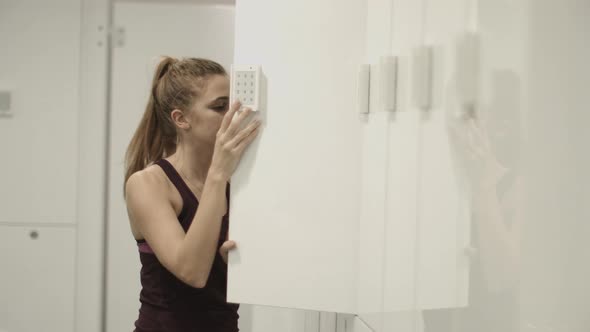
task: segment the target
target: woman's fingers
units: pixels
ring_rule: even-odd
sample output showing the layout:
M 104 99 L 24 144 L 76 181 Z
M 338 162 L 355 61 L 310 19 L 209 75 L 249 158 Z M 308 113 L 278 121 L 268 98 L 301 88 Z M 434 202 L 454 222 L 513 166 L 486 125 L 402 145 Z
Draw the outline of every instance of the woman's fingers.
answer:
M 238 114 L 237 118 L 233 119 L 229 125 L 229 126 L 225 132 L 229 137 L 231 139 L 238 131 L 242 123 L 252 112 L 251 108 L 246 108 Z
M 233 103 L 227 113 L 225 114 L 219 131 L 222 133 L 226 132 L 229 127 L 236 112 L 240 109 L 242 103 L 238 100 Z
M 228 252 L 236 247 L 236 243 L 233 241 L 225 241 L 221 247 L 219 251 L 220 251 L 220 254 L 225 262 L 227 263 L 228 259 Z
M 259 132 L 259 127 L 256 127 L 250 134 L 240 141 L 236 147 L 235 150 L 240 154 L 248 147 L 257 136 Z
M 235 248 L 236 244 L 234 241 L 228 240 L 229 241 L 225 241 L 221 247 L 221 250 L 227 252 L 232 249 Z
M 467 139 L 470 152 L 475 156 L 481 157 L 480 147 L 481 148 L 476 136 L 477 136 L 477 133 L 475 133 L 473 128 L 468 126 L 467 131 Z
M 468 124 L 471 131 L 473 135 L 477 141 L 483 143 L 483 139 L 481 127 L 479 125 L 474 119 L 471 119 Z
M 261 123 L 260 120 L 253 120 L 249 125 L 244 128 L 230 141 L 229 145 L 233 148 L 235 149 L 240 143 L 242 141 L 254 131 L 258 129 Z

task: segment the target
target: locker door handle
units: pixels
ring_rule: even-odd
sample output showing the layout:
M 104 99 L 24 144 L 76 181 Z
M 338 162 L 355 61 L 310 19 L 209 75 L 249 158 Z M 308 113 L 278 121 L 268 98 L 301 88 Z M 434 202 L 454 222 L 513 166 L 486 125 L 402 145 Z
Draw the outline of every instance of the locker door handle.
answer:
M 382 106 L 387 111 L 393 111 L 396 109 L 397 79 L 397 57 L 393 56 L 381 56 L 379 65 L 380 93 L 380 99 Z
M 357 86 L 357 108 L 359 114 L 368 114 L 370 108 L 369 104 L 370 96 L 370 64 L 361 64 L 358 69 Z
M 432 90 L 432 73 L 433 51 L 431 46 L 421 46 L 413 49 L 412 69 L 413 67 L 413 98 L 415 106 L 422 110 L 426 110 L 430 109 L 432 102 L 431 98 Z

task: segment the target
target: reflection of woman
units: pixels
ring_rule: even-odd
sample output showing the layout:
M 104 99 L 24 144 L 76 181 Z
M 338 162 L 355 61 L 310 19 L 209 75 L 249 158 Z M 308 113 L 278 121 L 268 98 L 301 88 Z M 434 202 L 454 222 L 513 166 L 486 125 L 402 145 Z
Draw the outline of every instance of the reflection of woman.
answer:
M 518 137 L 510 133 L 505 123 L 500 125 L 504 131 L 500 137 L 494 137 L 494 148 L 490 143 L 490 138 L 485 128 L 474 119 L 462 120 L 449 120 L 450 139 L 462 171 L 467 175 L 472 201 L 472 245 L 475 250 L 471 254 L 471 263 L 469 294 L 469 305 L 465 308 L 433 310 L 423 312 L 425 332 L 509 332 L 518 330 L 518 291 L 520 256 L 520 224 L 522 219 L 519 215 L 521 186 L 517 171 L 516 153 L 518 144 Z M 497 104 L 492 107 L 497 116 L 503 117 L 503 122 L 517 114 L 517 107 L 506 103 L 517 100 L 513 94 L 518 92 L 514 75 L 507 72 L 500 72 L 495 76 Z
M 138 244 L 142 266 L 141 273 L 142 290 L 140 296 L 141 306 L 135 326 L 137 332 L 146 331 L 173 332 L 204 331 L 237 332 L 237 305 L 226 303 L 227 265 L 227 252 L 236 244 L 226 240 L 228 227 L 228 181 L 246 148 L 258 134 L 259 120 L 254 121 L 246 126 L 241 126 L 251 111 L 246 109 L 234 118 L 240 106 L 237 102 L 229 108 L 228 100 L 229 84 L 225 70 L 217 63 L 202 59 L 178 59 L 166 58 L 159 64 L 154 77 L 150 98 L 143 118 L 128 148 L 126 159 L 126 201 L 132 232 Z
M 506 332 L 515 331 L 518 317 L 517 296 L 519 253 L 518 254 L 519 220 L 517 213 L 519 184 L 517 178 L 513 172 L 502 167 L 494 158 L 483 132 L 471 119 L 469 123 L 470 148 L 472 161 L 481 164 L 471 166 L 471 185 L 473 214 L 472 233 L 472 242 L 476 252 L 472 254 L 472 268 L 470 273 L 469 300 L 469 307 L 458 309 L 446 309 L 425 311 L 423 315 L 426 332 Z

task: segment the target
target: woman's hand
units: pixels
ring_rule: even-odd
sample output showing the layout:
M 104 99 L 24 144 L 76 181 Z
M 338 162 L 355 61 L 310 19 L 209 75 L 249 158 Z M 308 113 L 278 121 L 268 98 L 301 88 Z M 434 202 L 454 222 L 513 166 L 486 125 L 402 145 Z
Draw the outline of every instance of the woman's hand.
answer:
M 250 108 L 245 109 L 236 116 L 236 114 L 242 105 L 236 101 L 232 105 L 229 111 L 225 114 L 220 128 L 217 134 L 211 166 L 209 172 L 215 176 L 219 177 L 224 181 L 228 181 L 235 170 L 242 156 L 244 151 L 256 137 L 259 131 L 261 121 L 257 119 L 252 121 L 246 126 L 242 128 L 242 125 L 252 112 Z
M 236 247 L 236 243 L 233 241 L 225 241 L 219 250 L 219 252 L 223 259 L 226 264 L 228 263 L 228 252 Z
M 469 117 L 456 119 L 451 118 L 447 119 L 448 131 L 452 146 L 456 153 L 456 157 L 460 163 L 467 176 L 470 186 L 474 189 L 478 189 L 494 186 L 506 171 L 505 167 L 499 163 L 492 149 L 489 139 L 489 135 L 485 129 L 485 125 L 481 125 L 476 119 Z

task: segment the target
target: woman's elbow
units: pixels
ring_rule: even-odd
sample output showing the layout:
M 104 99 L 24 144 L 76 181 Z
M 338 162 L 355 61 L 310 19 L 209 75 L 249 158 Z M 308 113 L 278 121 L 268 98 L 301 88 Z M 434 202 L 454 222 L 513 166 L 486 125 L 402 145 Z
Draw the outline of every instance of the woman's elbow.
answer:
M 195 279 L 193 280 L 189 280 L 186 284 L 194 288 L 199 289 L 205 288 L 207 282 L 200 279 Z
M 208 279 L 208 275 L 204 275 L 203 273 L 192 272 L 188 271 L 183 271 L 183 272 L 179 274 L 178 278 L 184 283 L 194 288 L 196 288 L 200 289 L 205 288 Z
M 207 283 L 207 278 L 201 277 L 200 278 L 196 278 L 188 285 L 194 288 L 201 289 L 206 287 Z

